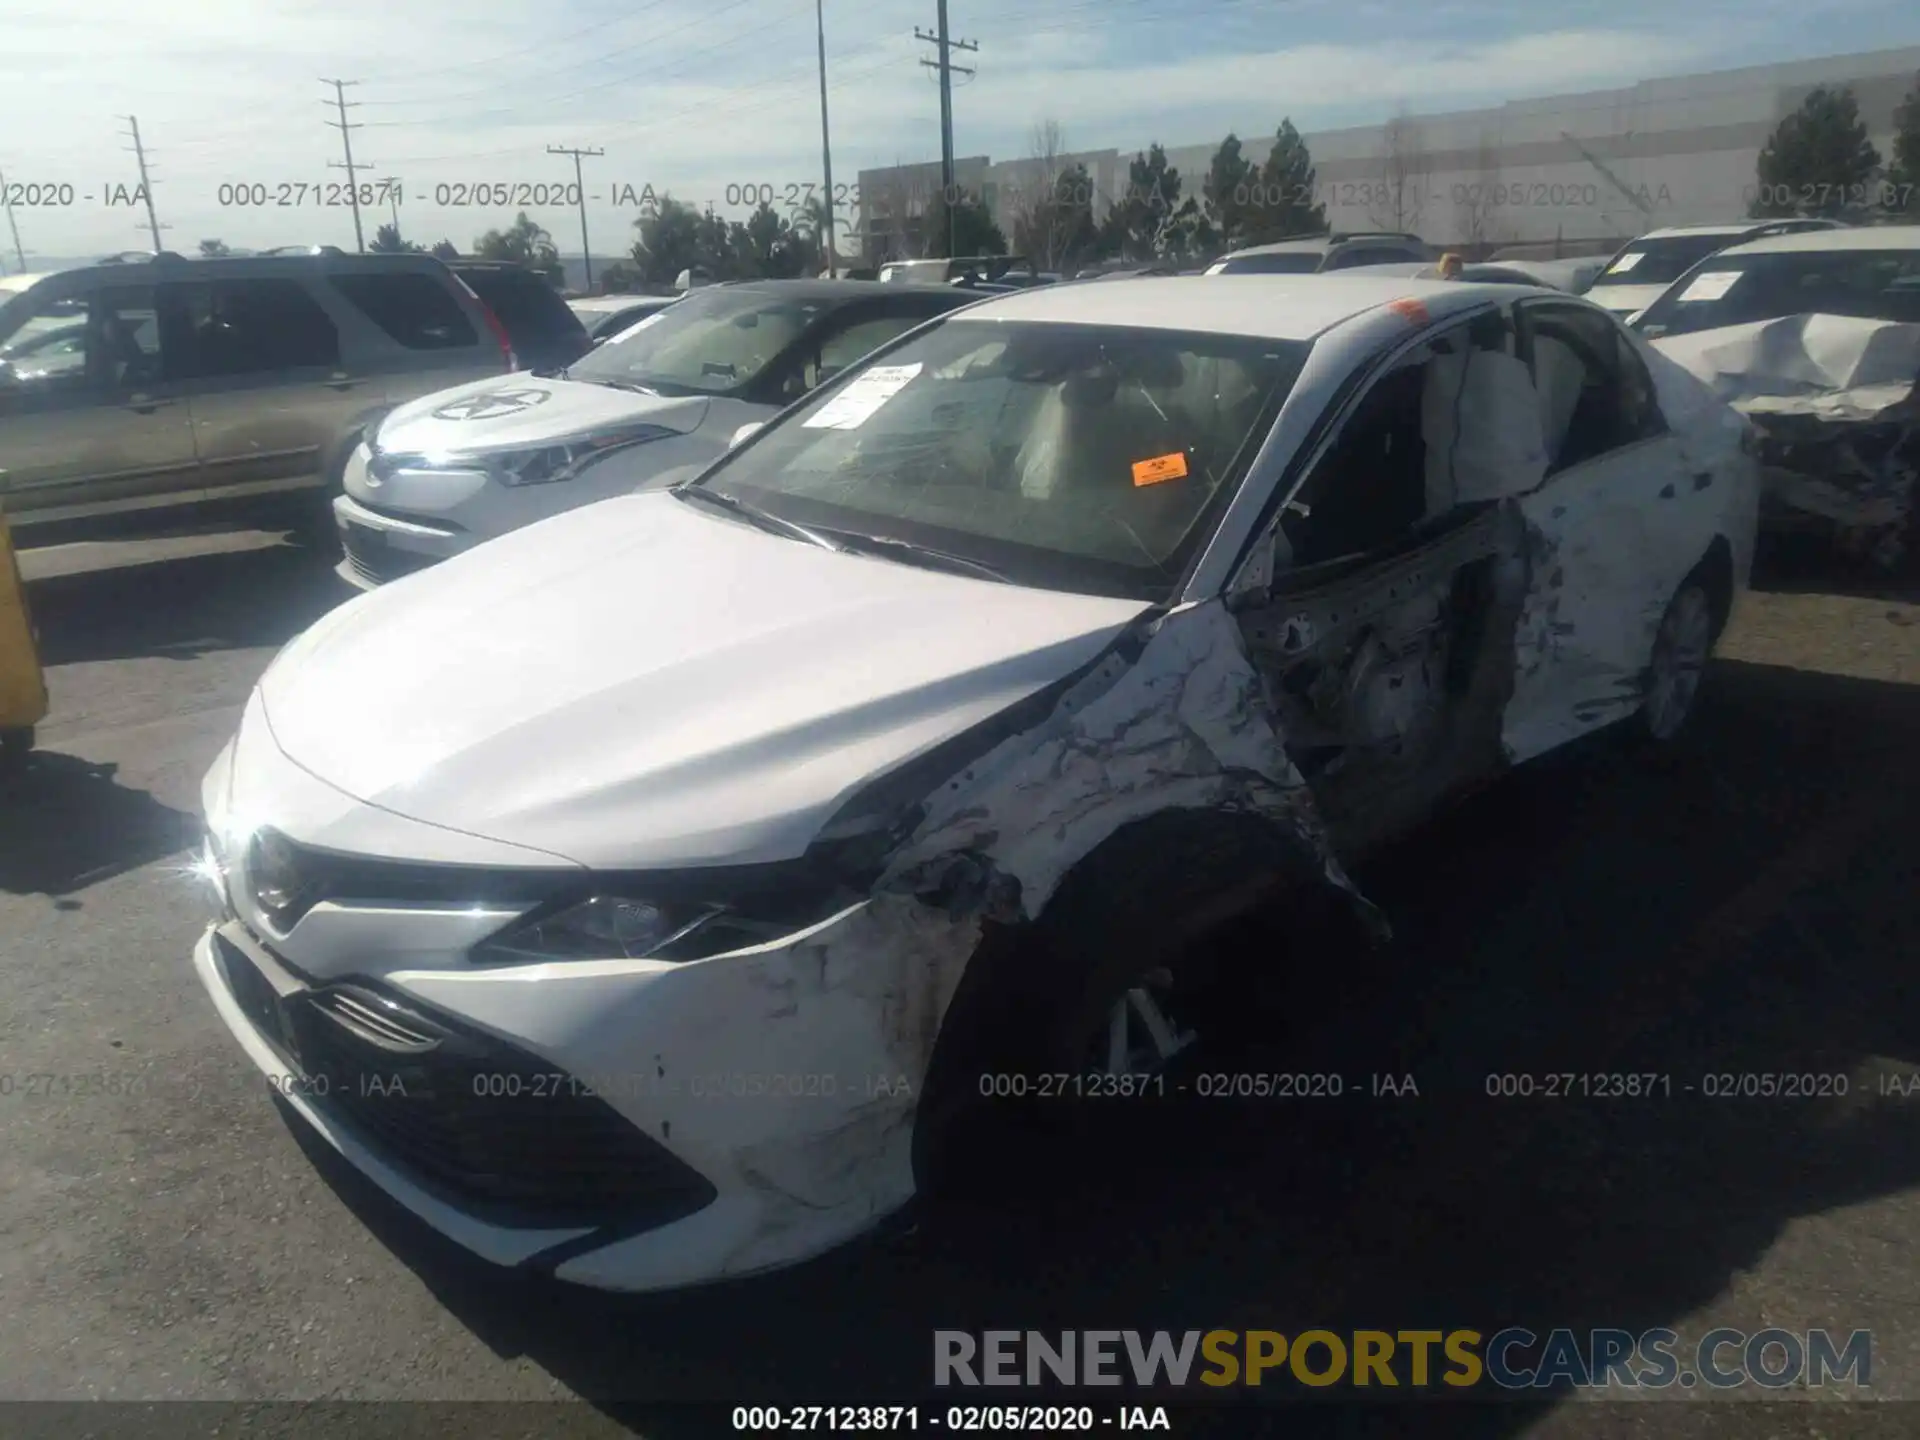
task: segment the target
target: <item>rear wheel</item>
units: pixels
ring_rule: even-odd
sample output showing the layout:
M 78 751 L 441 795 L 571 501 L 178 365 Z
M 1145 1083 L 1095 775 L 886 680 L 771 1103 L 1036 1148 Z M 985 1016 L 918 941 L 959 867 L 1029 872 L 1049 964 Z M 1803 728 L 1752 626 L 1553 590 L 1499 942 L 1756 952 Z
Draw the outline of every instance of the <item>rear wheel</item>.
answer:
M 1703 578 L 1691 575 L 1671 600 L 1656 634 L 1640 721 L 1646 737 L 1663 744 L 1678 738 L 1693 715 L 1711 655 L 1716 629 L 1713 602 Z

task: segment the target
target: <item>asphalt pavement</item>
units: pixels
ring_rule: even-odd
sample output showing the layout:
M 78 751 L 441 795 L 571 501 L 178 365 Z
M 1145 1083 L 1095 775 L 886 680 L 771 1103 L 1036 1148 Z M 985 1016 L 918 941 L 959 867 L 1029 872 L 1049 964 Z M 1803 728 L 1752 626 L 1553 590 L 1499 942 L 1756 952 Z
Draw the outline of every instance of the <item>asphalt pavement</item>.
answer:
M 1262 916 L 1234 935 L 1263 973 L 1220 1069 L 1412 1076 L 1417 1095 L 1231 1103 L 1171 1116 L 1130 1116 L 1068 1162 L 1009 1155 L 1003 1184 L 786 1273 L 673 1296 L 610 1297 L 492 1272 L 452 1250 L 341 1167 L 273 1104 L 206 1001 L 187 959 L 205 910 L 186 865 L 197 845 L 198 782 L 276 648 L 342 596 L 327 556 L 245 528 L 143 541 L 76 542 L 24 554 L 54 702 L 31 767 L 0 791 L 0 1092 L 0 1233 L 0 1399 L 56 1401 L 590 1401 L 559 1410 L 352 1411 L 351 1433 L 374 1435 L 414 1414 L 435 1433 L 706 1435 L 731 1428 L 682 1404 L 871 1397 L 926 1385 L 934 1329 L 1476 1328 L 1872 1329 L 1877 1406 L 1756 1398 L 1337 1406 L 1288 1411 L 1284 1434 L 1846 1437 L 1919 1433 L 1920 1295 L 1920 1094 L 1896 1094 L 1920 1069 L 1919 596 L 1797 559 L 1744 601 L 1712 672 L 1701 721 L 1681 752 L 1656 764 L 1607 743 L 1527 769 L 1443 818 L 1357 878 L 1395 922 L 1393 945 L 1336 963 L 1291 949 L 1284 916 Z M 1569 1072 L 1665 1074 L 1670 1096 L 1612 1101 L 1489 1096 L 1487 1076 Z M 1705 1099 L 1704 1077 L 1750 1073 L 1847 1075 L 1846 1097 Z M 246 1433 L 290 1433 L 325 1410 L 250 1410 Z M 1180 1416 L 1176 1433 L 1252 1433 L 1251 1416 Z M 26 1075 L 80 1076 L 57 1093 L 26 1093 Z M 74 1434 L 70 1412 L 46 1411 L 43 1433 Z M 26 1433 L 34 1411 L 7 1410 L 0 1431 Z

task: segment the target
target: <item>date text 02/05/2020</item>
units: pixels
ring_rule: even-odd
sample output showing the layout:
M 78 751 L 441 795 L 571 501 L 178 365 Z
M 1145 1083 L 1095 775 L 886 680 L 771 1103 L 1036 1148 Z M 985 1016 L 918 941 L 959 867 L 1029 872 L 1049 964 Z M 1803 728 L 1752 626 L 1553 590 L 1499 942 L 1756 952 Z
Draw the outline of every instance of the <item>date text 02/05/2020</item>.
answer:
M 979 1094 L 986 1098 L 1051 1100 L 1156 1099 L 1185 1094 L 1204 1099 L 1335 1099 L 1346 1097 L 1381 1099 L 1419 1098 L 1419 1087 L 1412 1073 L 1374 1073 L 1352 1078 L 1337 1072 L 1202 1072 L 1183 1079 L 1171 1079 L 1164 1074 L 1116 1074 L 1108 1072 L 983 1072 L 977 1082 Z
M 963 1405 L 925 1411 L 917 1405 L 867 1405 L 753 1405 L 732 1407 L 732 1429 L 737 1432 L 845 1434 L 851 1432 L 913 1432 L 921 1429 L 969 1432 L 1095 1433 L 1104 1430 L 1173 1430 L 1166 1406 L 1126 1405 L 1109 1408 L 1083 1405 Z
M 1670 1099 L 1688 1094 L 1707 1099 L 1842 1099 L 1853 1091 L 1852 1077 L 1842 1072 L 1784 1071 L 1780 1072 L 1715 1072 L 1680 1078 L 1661 1072 L 1611 1072 L 1489 1073 L 1483 1082 L 1486 1095 L 1498 1098 L 1577 1099 Z M 1897 1076 L 1883 1076 L 1877 1087 L 1881 1095 L 1904 1095 L 1910 1092 Z

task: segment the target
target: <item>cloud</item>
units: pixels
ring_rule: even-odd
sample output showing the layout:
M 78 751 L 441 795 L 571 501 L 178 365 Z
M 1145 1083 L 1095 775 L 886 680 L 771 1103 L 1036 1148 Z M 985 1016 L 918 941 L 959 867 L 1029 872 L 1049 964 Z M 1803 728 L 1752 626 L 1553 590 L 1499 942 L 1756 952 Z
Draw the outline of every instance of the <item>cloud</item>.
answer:
M 13 74 L 0 96 L 0 164 L 14 180 L 66 181 L 89 191 L 134 178 L 119 112 L 133 111 L 156 158 L 156 205 L 177 249 L 214 235 L 238 246 L 353 238 L 347 211 L 221 206 L 222 184 L 339 181 L 340 141 L 320 75 L 362 80 L 349 94 L 356 159 L 406 179 L 402 226 L 413 238 L 469 240 L 512 214 L 435 205 L 440 185 L 572 180 L 572 164 L 546 154 L 547 145 L 602 146 L 607 156 L 587 161 L 588 194 L 649 185 L 725 209 L 730 187 L 813 183 L 821 166 L 812 0 L 567 0 L 540 6 L 448 0 L 201 0 L 169 7 L 138 0 L 9 0 L 6 44 Z M 1758 45 L 1793 12 L 1780 0 L 1698 0 L 1678 16 L 1648 0 L 1571 0 L 1554 12 L 1503 0 L 1443 0 L 1417 9 L 1377 0 L 974 0 L 955 7 L 955 26 L 982 47 L 959 58 L 979 72 L 955 87 L 959 152 L 1018 158 L 1036 121 L 1058 119 L 1074 149 L 1128 149 L 1270 133 L 1284 114 L 1305 130 L 1379 122 L 1399 105 L 1430 112 L 1616 85 L 1711 64 L 1737 12 L 1747 44 Z M 931 18 L 922 0 L 827 1 L 835 180 L 846 185 L 861 168 L 938 157 L 938 94 L 913 31 Z M 44 254 L 79 254 L 138 243 L 131 213 L 92 206 L 19 213 L 25 243 Z M 632 216 L 602 201 L 588 207 L 597 249 L 625 248 Z M 536 214 L 560 236 L 576 235 L 574 214 L 564 206 Z

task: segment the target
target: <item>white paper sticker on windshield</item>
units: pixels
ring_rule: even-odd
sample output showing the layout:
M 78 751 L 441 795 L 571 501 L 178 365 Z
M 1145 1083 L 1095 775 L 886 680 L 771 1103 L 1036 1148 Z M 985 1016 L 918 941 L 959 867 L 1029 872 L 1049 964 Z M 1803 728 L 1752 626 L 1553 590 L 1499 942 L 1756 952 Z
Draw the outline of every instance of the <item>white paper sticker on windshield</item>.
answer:
M 1724 296 L 1741 277 L 1744 272 L 1738 271 L 1704 272 L 1696 277 L 1678 297 L 1680 303 L 1718 300 Z
M 1619 257 L 1608 269 L 1607 274 L 1621 274 L 1634 268 L 1643 257 L 1645 252 L 1629 252 Z
M 902 366 L 879 366 L 871 368 L 854 379 L 827 404 L 803 423 L 803 428 L 855 429 L 859 427 L 922 371 L 923 364 L 914 363 Z

